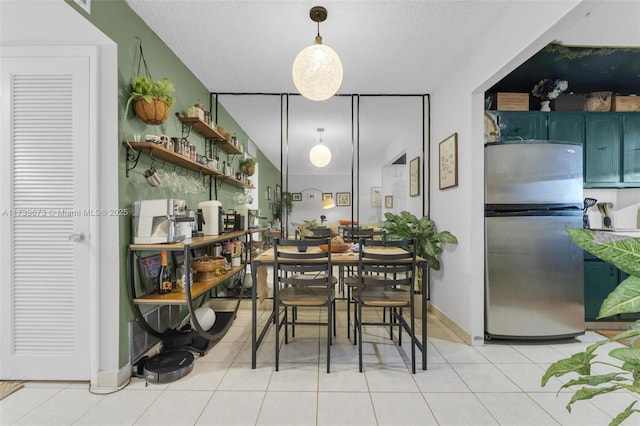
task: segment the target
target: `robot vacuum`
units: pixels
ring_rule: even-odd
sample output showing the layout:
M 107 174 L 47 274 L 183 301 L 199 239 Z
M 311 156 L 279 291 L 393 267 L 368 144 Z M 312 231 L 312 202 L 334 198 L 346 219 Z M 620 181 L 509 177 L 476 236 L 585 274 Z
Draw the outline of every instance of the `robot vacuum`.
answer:
M 162 352 L 150 358 L 145 362 L 143 372 L 145 380 L 149 383 L 157 383 L 159 384 L 173 382 L 187 375 L 193 370 L 194 364 L 194 357 L 191 352 L 177 350 L 173 351 Z

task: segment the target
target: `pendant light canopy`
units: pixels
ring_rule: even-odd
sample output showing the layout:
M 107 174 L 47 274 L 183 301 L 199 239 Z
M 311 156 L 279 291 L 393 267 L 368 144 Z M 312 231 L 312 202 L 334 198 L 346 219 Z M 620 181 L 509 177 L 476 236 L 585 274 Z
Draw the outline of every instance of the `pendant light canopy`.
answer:
M 322 44 L 322 38 L 319 32 L 319 23 L 324 21 L 327 16 L 327 12 L 326 8 L 319 6 L 315 6 L 310 11 L 310 18 L 318 24 L 318 32 L 314 44 L 303 49 L 296 57 L 293 64 L 292 71 L 293 80 L 296 87 L 302 96 L 314 101 L 323 101 L 333 96 L 339 89 L 342 83 L 343 77 L 343 68 L 340 59 L 335 51 L 331 48 Z
M 309 154 L 309 158 L 312 164 L 316 167 L 320 168 L 325 167 L 330 163 L 332 155 L 330 149 L 326 146 L 322 144 L 322 133 L 324 130 L 324 128 L 318 128 L 317 130 L 319 133 L 319 142 L 311 150 Z

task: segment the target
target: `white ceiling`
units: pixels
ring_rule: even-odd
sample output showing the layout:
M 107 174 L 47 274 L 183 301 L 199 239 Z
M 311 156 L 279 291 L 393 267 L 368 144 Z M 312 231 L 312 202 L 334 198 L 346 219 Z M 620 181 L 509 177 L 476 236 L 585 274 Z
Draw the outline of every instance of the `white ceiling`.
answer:
M 328 9 L 328 19 L 319 25 L 323 42 L 335 49 L 343 62 L 344 78 L 339 94 L 428 94 L 458 59 L 469 51 L 477 39 L 508 4 L 509 0 L 350 1 L 346 0 L 302 1 L 180 0 L 126 0 L 130 6 L 204 84 L 211 92 L 274 93 L 296 93 L 291 76 L 291 66 L 296 55 L 303 48 L 313 43 L 317 28 L 309 16 L 310 7 L 321 5 Z M 325 102 L 314 102 L 293 95 L 289 108 L 290 174 L 350 172 L 351 144 L 351 102 L 349 97 L 335 97 Z M 277 167 L 280 163 L 280 97 L 224 96 L 219 100 L 261 150 Z M 412 114 L 416 98 L 382 98 L 390 102 L 370 98 L 369 113 L 361 115 L 361 153 L 367 152 L 371 158 L 361 158 L 361 164 L 380 163 L 379 152 L 396 138 L 410 109 Z M 334 160 L 328 168 L 314 170 L 308 166 L 306 153 L 318 140 L 318 127 L 324 127 L 323 141 L 332 149 Z M 363 138 L 362 132 L 368 132 L 376 137 Z M 402 108 L 411 103 L 408 111 Z

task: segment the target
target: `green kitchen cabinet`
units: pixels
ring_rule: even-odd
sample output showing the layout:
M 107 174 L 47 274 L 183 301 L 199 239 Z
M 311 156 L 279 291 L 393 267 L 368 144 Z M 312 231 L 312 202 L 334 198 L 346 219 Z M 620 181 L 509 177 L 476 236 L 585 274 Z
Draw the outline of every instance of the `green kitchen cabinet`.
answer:
M 597 317 L 602 303 L 609 293 L 615 289 L 619 282 L 619 278 L 618 269 L 609 263 L 597 260 L 585 260 L 584 265 L 584 287 L 585 321 L 594 321 Z M 616 320 L 616 318 L 608 318 L 608 320 Z
M 498 124 L 500 130 L 501 140 L 505 141 L 514 140 L 543 139 L 547 139 L 547 133 L 540 111 L 500 111 L 497 116 Z
M 623 170 L 623 182 L 626 184 L 635 184 L 640 185 L 640 113 L 622 113 L 622 122 Z
M 585 185 L 595 187 L 608 187 L 617 186 L 621 181 L 621 136 L 620 115 L 615 113 L 595 112 L 586 114 L 585 152 Z
M 585 112 L 553 112 L 545 114 L 547 133 L 546 139 L 556 141 L 561 141 L 578 142 L 584 145 L 585 137 Z

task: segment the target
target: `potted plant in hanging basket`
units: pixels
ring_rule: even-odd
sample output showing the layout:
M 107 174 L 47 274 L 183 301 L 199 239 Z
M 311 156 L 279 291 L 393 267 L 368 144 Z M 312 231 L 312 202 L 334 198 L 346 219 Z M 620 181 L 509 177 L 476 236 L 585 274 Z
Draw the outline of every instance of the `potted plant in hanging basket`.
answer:
M 243 158 L 239 160 L 240 171 L 248 176 L 253 176 L 255 172 L 256 159 L 255 158 L 247 157 L 248 158 Z
M 175 90 L 174 84 L 168 79 L 154 80 L 149 77 L 136 77 L 131 84 L 132 91 L 127 103 L 127 109 L 132 102 L 133 108 L 136 115 L 140 120 L 148 124 L 156 125 L 164 123 L 168 119 L 171 108 L 176 100 L 172 95 Z

